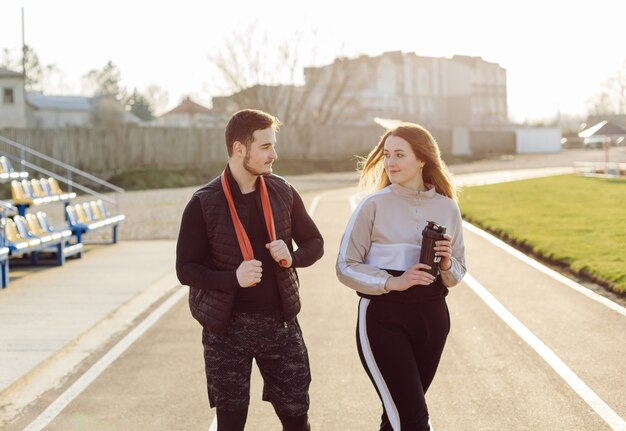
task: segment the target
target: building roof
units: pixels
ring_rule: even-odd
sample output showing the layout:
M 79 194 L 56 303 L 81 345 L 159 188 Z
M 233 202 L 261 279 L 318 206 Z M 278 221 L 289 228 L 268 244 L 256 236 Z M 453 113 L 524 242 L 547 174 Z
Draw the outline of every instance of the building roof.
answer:
M 192 101 L 188 96 L 178 106 L 162 115 L 165 116 L 171 114 L 179 113 L 186 114 L 195 114 L 202 113 L 211 114 L 212 110 Z
M 588 138 L 594 136 L 623 135 L 626 135 L 626 127 L 623 127 L 617 124 L 612 123 L 606 120 L 604 120 L 589 128 L 582 131 L 578 133 L 578 136 L 582 138 Z
M 27 100 L 37 109 L 49 109 L 71 111 L 86 111 L 91 112 L 93 109 L 93 98 L 81 96 L 64 96 L 46 95 L 39 93 L 28 92 L 27 95 Z
M 9 70 L 5 68 L 0 67 L 0 77 L 22 77 L 22 73 Z

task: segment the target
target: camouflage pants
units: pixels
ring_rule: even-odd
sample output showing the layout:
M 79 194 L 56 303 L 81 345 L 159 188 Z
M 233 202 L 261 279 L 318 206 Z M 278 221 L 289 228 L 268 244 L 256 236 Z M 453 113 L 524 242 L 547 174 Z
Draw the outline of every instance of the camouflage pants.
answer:
M 278 414 L 290 416 L 304 415 L 308 412 L 309 404 L 308 390 L 311 379 L 308 355 L 298 320 L 285 324 L 278 317 L 245 313 L 233 313 L 226 336 L 217 335 L 204 330 L 202 336 L 209 401 L 211 406 L 230 411 L 240 411 L 246 409 L 249 404 L 250 394 L 250 377 L 253 357 L 256 362 L 264 381 L 263 400 L 271 402 Z

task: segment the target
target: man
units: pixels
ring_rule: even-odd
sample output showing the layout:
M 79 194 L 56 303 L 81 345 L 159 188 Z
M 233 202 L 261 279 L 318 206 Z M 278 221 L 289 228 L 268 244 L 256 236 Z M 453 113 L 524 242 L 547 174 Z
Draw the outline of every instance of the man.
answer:
M 296 267 L 310 266 L 323 255 L 323 238 L 307 212 L 301 198 L 292 186 L 279 176 L 272 175 L 272 165 L 276 158 L 276 133 L 280 124 L 277 118 L 259 110 L 243 110 L 233 114 L 226 127 L 225 136 L 229 158 L 224 173 L 194 194 L 184 211 L 177 246 L 177 275 L 182 284 L 190 286 L 189 302 L 192 315 L 203 325 L 202 339 L 210 407 L 216 407 L 218 431 L 244 430 L 249 401 L 251 364 L 254 357 L 264 381 L 263 399 L 272 403 L 285 431 L 300 431 L 310 429 L 308 422 L 310 371 L 307 351 L 296 316 L 300 310 Z M 292 238 L 299 247 L 293 252 Z

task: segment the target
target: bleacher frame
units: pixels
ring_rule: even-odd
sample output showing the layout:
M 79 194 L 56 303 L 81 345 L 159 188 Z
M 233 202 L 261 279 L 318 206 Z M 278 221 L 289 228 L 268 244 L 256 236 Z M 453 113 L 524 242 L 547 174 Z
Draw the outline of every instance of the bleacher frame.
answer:
M 119 213 L 119 195 L 125 191 L 121 188 L 81 170 L 4 137 L 0 135 L 0 144 L 5 144 L 0 150 L 0 183 L 16 181 L 30 190 L 26 182 L 33 188 L 20 199 L 15 200 L 15 205 L 0 200 L 0 210 L 2 214 L 0 234 L 0 252 L 1 284 L 3 289 L 9 284 L 9 262 L 12 257 L 20 257 L 30 253 L 31 264 L 42 264 L 38 256 L 42 253 L 56 253 L 56 265 L 63 265 L 67 257 L 72 256 L 81 257 L 84 249 L 84 241 L 83 237 L 86 233 L 106 227 L 112 227 L 112 243 L 118 243 L 118 226 L 126 217 Z M 50 226 L 44 213 L 39 211 L 36 216 L 41 229 L 38 234 L 30 232 L 28 216 L 35 227 L 34 215 L 26 213 L 29 207 L 48 204 L 61 201 L 64 205 L 64 218 L 68 224 L 67 229 L 54 230 Z M 77 197 L 74 189 L 95 197 L 102 209 L 102 217 L 97 217 L 88 210 L 89 217 L 82 217 L 82 222 L 70 216 L 71 201 Z M 8 211 L 15 212 L 23 237 L 16 235 L 17 242 L 8 242 L 6 228 L 9 218 Z M 48 182 L 53 180 L 64 183 L 67 187 L 67 193 L 51 193 L 51 188 Z M 108 190 L 114 193 L 112 197 L 76 181 L 76 179 L 93 182 L 98 190 Z M 26 168 L 49 178 L 27 180 L 29 173 Z M 114 204 L 117 215 L 109 215 L 103 201 Z M 36 160 L 50 163 L 52 171 L 32 162 Z M 11 160 L 17 161 L 22 169 L 19 173 L 11 165 Z

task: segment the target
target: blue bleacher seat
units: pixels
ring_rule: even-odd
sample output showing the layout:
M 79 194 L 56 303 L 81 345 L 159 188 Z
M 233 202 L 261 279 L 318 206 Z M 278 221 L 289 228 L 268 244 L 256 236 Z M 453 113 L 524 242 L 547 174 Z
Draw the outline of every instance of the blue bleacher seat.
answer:
M 110 214 L 102 201 L 95 202 L 103 217 L 99 217 L 94 213 L 92 203 L 78 204 L 74 206 L 68 205 L 66 208 L 66 215 L 70 228 L 77 237 L 77 242 L 82 242 L 82 235 L 88 232 L 96 230 L 105 227 L 111 227 L 113 231 L 112 243 L 117 243 L 117 230 L 119 223 L 125 220 L 125 215 L 110 215 Z

